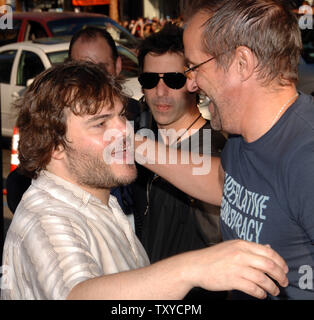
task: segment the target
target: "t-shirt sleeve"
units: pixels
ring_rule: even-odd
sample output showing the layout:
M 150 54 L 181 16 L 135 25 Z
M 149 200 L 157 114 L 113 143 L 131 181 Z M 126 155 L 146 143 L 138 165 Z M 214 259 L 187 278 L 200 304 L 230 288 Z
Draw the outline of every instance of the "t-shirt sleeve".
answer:
M 73 288 L 79 283 L 94 277 L 100 276 L 104 273 L 91 254 L 87 238 L 83 230 L 76 224 L 68 218 L 52 215 L 46 215 L 39 218 L 39 219 L 26 234 L 21 244 L 20 252 L 23 256 L 23 262 L 24 274 L 28 281 L 32 282 L 32 287 L 42 291 L 37 293 L 38 296 L 51 300 L 65 299 Z
M 303 147 L 297 151 L 295 157 L 291 160 L 287 174 L 288 178 L 288 199 L 293 219 L 302 227 L 314 245 L 314 144 Z

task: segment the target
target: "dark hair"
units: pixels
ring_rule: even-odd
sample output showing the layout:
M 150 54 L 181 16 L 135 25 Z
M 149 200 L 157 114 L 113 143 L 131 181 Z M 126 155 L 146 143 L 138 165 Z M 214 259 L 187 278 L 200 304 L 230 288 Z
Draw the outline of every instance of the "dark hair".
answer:
M 214 0 L 210 1 L 204 0 L 194 0 L 189 6 L 185 14 L 190 20 L 197 12 L 202 12 L 208 15 L 208 20 L 204 23 L 203 40 L 202 38 L 204 52 L 216 57 L 216 60 L 219 65 L 227 70 L 232 60 L 236 48 L 240 46 L 245 46 L 252 50 L 258 60 L 258 64 L 257 68 L 261 82 L 267 84 L 274 80 L 278 81 L 279 85 L 285 85 L 291 82 L 297 83 L 297 67 L 302 45 L 301 37 L 296 16 L 292 13 L 285 1 L 281 0 Z
M 173 53 L 179 53 L 184 54 L 183 37 L 183 29 L 176 25 L 172 23 L 166 23 L 162 30 L 157 33 L 152 34 L 143 40 L 141 42 L 138 48 L 139 69 L 142 73 L 144 64 L 144 59 L 147 54 L 151 52 L 160 55 L 164 54 L 168 52 Z
M 109 32 L 102 28 L 100 28 L 92 26 L 89 26 L 83 29 L 82 29 L 74 34 L 71 40 L 69 47 L 69 58 L 72 59 L 72 52 L 73 46 L 77 40 L 86 41 L 86 42 L 93 41 L 98 37 L 103 38 L 108 44 L 111 49 L 112 53 L 112 57 L 114 62 L 116 61 L 118 57 L 118 53 L 117 48 L 115 42 Z
M 125 105 L 125 97 L 122 92 L 122 88 L 119 82 L 109 74 L 100 66 L 90 62 L 72 61 L 64 64 L 57 65 L 43 72 L 36 77 L 33 83 L 29 86 L 21 99 L 17 101 L 16 106 L 19 110 L 17 121 L 20 137 L 18 148 L 21 172 L 35 179 L 39 172 L 47 166 L 51 159 L 52 152 L 59 146 L 67 147 L 68 142 L 66 138 L 67 124 L 67 115 L 69 111 L 76 115 L 95 114 L 101 110 L 105 106 L 113 107 L 113 99 L 118 97 Z

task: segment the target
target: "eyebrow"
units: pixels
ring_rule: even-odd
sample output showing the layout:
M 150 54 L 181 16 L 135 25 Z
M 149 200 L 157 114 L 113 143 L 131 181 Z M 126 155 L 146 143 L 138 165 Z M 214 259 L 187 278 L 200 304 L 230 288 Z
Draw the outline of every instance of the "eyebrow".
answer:
M 194 65 L 196 64 L 194 63 L 190 60 L 186 58 L 185 59 L 185 65 L 191 64 Z
M 86 122 L 89 123 L 95 122 L 102 119 L 106 119 L 110 116 L 112 115 L 110 114 L 104 114 L 100 115 L 95 115 L 88 119 L 87 120 Z
M 112 113 L 103 114 L 99 115 L 94 115 L 88 119 L 87 120 L 86 122 L 89 123 L 95 122 L 100 120 L 109 118 L 112 114 L 114 114 L 114 112 Z M 126 113 L 127 111 L 125 107 L 123 107 L 119 113 L 119 115 Z

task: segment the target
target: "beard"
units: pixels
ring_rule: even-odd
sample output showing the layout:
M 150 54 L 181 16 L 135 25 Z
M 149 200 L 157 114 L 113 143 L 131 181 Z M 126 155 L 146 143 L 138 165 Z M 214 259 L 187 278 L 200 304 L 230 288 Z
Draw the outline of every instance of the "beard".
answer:
M 129 184 L 135 180 L 137 175 L 136 168 L 134 164 L 109 165 L 104 162 L 104 160 L 97 157 L 96 153 L 91 150 L 91 152 L 82 152 L 68 146 L 66 151 L 67 157 L 67 168 L 72 177 L 79 185 L 97 189 L 106 189 Z
M 210 123 L 212 128 L 215 130 L 219 131 L 222 130 L 222 124 L 221 119 L 217 105 L 211 100 L 210 102 L 209 109 L 211 117 Z

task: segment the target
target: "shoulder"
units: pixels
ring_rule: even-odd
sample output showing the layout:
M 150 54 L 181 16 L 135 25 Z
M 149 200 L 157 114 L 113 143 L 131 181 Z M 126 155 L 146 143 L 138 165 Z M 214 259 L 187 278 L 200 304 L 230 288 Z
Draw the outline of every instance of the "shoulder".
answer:
M 313 97 L 305 94 L 301 93 L 299 98 L 296 104 L 291 109 L 279 132 L 281 134 L 281 138 L 286 144 L 285 150 L 291 155 L 286 158 L 291 162 L 301 162 L 312 159 L 314 155 L 314 101 Z
M 303 131 L 306 130 L 310 130 L 308 131 L 313 132 L 314 128 L 314 98 L 313 96 L 300 93 L 300 95 L 297 101 L 293 107 L 292 108 L 290 115 L 290 123 L 292 127 L 293 125 L 296 130 L 298 126 L 302 126 Z
M 36 188 L 33 184 L 25 193 L 20 203 L 17 208 L 10 226 L 9 232 L 12 232 L 16 235 L 18 239 L 23 240 L 25 236 L 31 232 L 33 233 L 35 229 L 40 229 L 44 228 L 53 232 L 54 226 L 77 225 L 85 226 L 86 222 L 74 207 L 62 201 L 52 197 L 47 191 Z

